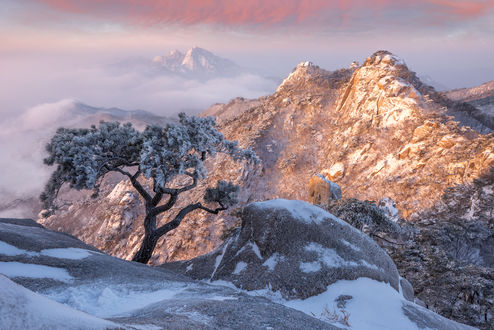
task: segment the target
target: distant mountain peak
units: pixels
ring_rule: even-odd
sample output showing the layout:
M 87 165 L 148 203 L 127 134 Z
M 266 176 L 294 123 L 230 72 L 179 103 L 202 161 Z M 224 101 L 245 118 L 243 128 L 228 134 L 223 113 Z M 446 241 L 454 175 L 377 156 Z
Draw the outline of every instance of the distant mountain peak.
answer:
M 242 69 L 233 62 L 227 59 L 220 57 L 205 49 L 196 46 L 189 49 L 184 53 L 178 50 L 172 50 L 167 56 L 155 56 L 152 62 L 159 67 L 170 71 L 177 74 L 195 78 L 211 78 L 221 76 L 232 76 L 242 72 Z

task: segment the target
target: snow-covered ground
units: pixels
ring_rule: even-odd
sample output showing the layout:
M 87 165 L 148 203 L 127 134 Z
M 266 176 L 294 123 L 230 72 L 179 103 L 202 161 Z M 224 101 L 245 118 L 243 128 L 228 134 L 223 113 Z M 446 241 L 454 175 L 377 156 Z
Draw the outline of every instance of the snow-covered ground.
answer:
M 270 324 L 277 328 L 285 328 L 290 321 L 297 328 L 317 328 L 332 327 L 369 330 L 380 329 L 418 329 L 420 324 L 442 329 L 464 329 L 468 328 L 443 318 L 406 300 L 403 295 L 388 284 L 364 277 L 353 280 L 341 280 L 329 285 L 323 293 L 304 299 L 287 300 L 269 287 L 262 290 L 244 291 L 225 281 L 194 281 L 171 272 L 117 259 L 98 252 L 75 247 L 63 248 L 53 248 L 53 240 L 48 247 L 46 237 L 38 234 L 59 235 L 41 228 L 15 226 L 25 231 L 25 236 L 31 238 L 30 244 L 39 237 L 41 242 L 36 250 L 24 240 L 15 246 L 0 239 L 0 328 L 11 329 L 102 329 L 113 328 L 154 329 L 173 318 L 176 323 L 188 322 L 185 327 L 218 326 L 218 310 L 236 318 L 230 324 L 242 324 L 246 326 L 258 320 L 257 328 L 264 324 Z M 322 261 L 333 264 L 340 262 L 333 253 L 313 244 L 305 248 L 322 255 Z M 284 257 L 274 253 L 272 257 L 264 262 L 271 269 Z M 243 271 L 248 263 L 237 263 L 234 273 Z M 6 224 L 0 234 L 8 232 L 14 225 Z M 248 246 L 258 255 L 259 246 L 252 244 Z M 60 234 L 59 239 L 78 241 Z M 287 322 L 279 313 L 292 318 Z M 38 293 L 13 282 L 25 285 Z M 267 298 L 271 303 L 255 297 Z M 300 208 L 295 213 L 308 211 Z M 254 319 L 245 319 L 252 315 L 256 315 Z M 258 316 L 266 311 L 267 316 Z M 310 216 L 317 221 L 318 216 Z
M 263 290 L 247 291 L 238 289 L 231 283 L 220 280 L 207 283 L 215 285 L 227 286 L 253 296 L 261 296 L 280 304 L 301 311 L 310 316 L 339 327 L 343 326 L 350 329 L 381 330 L 414 329 L 420 328 L 406 316 L 402 306 L 411 304 L 398 292 L 389 285 L 369 278 L 360 278 L 354 281 L 342 280 L 327 287 L 326 291 L 316 296 L 305 299 L 287 300 L 282 298 L 280 292 L 274 292 L 267 288 Z M 346 301 L 345 306 L 338 306 L 338 297 L 344 297 L 340 300 Z M 422 309 L 422 307 L 414 305 L 415 308 Z
M 5 329 L 100 329 L 117 328 L 119 325 L 109 321 L 98 318 L 83 312 L 79 311 L 35 293 L 13 282 L 5 276 L 0 275 L 0 286 L 1 290 L 0 307 L 0 328 Z

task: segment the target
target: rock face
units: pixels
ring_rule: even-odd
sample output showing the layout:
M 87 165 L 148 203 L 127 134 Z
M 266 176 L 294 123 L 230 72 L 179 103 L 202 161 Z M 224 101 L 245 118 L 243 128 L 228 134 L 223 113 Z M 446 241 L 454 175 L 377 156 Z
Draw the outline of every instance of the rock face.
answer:
M 378 329 L 422 327 L 438 329 L 461 329 L 469 327 L 450 321 L 410 302 L 414 299 L 413 289 L 409 282 L 399 276 L 393 262 L 377 244 L 354 228 L 318 207 L 303 202 L 278 199 L 250 204 L 242 211 L 242 225 L 240 230 L 215 251 L 188 261 L 169 263 L 162 266 L 198 279 L 220 280 L 227 281 L 244 290 L 265 290 L 280 293 L 287 305 L 296 308 L 313 304 L 312 299 L 325 303 L 327 311 L 332 301 L 344 312 L 348 301 L 361 306 L 363 298 L 354 291 L 369 290 L 375 294 L 367 302 L 366 309 L 371 315 L 378 296 L 386 296 L 390 290 L 396 295 L 399 287 L 403 295 L 397 302 L 405 316 L 406 325 L 400 322 L 392 325 L 382 321 L 387 316 L 375 315 L 382 320 Z M 353 309 L 342 324 L 350 325 L 361 324 L 370 329 L 377 327 L 372 316 L 359 320 L 358 312 Z M 382 281 L 388 284 L 375 292 L 371 288 Z M 331 295 L 332 287 L 338 288 L 335 295 Z M 393 303 L 381 301 L 381 304 L 389 306 Z M 313 306 L 311 312 L 314 316 L 317 308 Z M 333 321 L 339 317 L 335 313 Z
M 339 186 L 333 182 L 327 179 L 322 175 L 316 175 L 311 178 L 309 185 L 309 202 L 316 205 L 326 206 L 329 205 L 330 201 L 333 200 L 341 199 L 341 190 Z
M 494 248 L 494 167 L 489 173 L 475 180 L 473 184 L 456 186 L 448 189 L 441 200 L 431 209 L 423 212 L 411 223 L 406 226 L 411 233 L 411 238 L 404 245 L 392 247 L 388 246 L 388 250 L 400 271 L 414 286 L 416 296 L 426 303 L 429 308 L 447 317 L 484 329 L 491 329 L 494 321 L 494 261 L 492 257 Z
M 270 301 L 265 298 L 249 296 L 236 290 L 218 285 L 209 285 L 166 270 L 125 261 L 108 256 L 68 235 L 47 230 L 26 222 L 6 221 L 2 219 L 0 223 L 0 285 L 2 292 L 0 296 L 0 320 L 3 328 L 18 330 L 32 328 L 64 329 L 68 327 L 76 329 L 134 329 L 167 328 L 224 329 L 289 328 L 340 329 L 301 312 Z M 1 274 L 7 275 L 14 283 Z
M 317 207 L 305 202 L 279 199 L 270 201 L 254 203 L 245 207 L 242 213 L 242 224 L 239 234 L 226 242 L 213 253 L 177 264 L 183 272 L 194 278 L 230 281 L 240 288 L 248 290 L 256 290 L 268 287 L 274 291 L 278 291 L 287 299 L 306 298 L 322 293 L 327 286 L 339 280 L 354 280 L 360 277 L 367 277 L 390 284 L 398 291 L 399 275 L 391 259 L 370 239 L 339 219 Z

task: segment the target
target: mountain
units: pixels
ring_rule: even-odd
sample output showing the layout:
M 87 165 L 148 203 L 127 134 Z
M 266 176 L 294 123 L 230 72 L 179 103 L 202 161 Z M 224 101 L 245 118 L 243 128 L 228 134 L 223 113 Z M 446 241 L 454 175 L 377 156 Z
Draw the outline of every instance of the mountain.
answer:
M 413 219 L 420 211 L 430 208 L 441 199 L 444 189 L 459 184 L 471 182 L 494 165 L 494 138 L 492 134 L 485 135 L 450 119 L 446 112 L 458 105 L 422 83 L 403 61 L 388 52 L 377 52 L 367 59 L 363 65 L 356 68 L 328 72 L 308 62 L 301 63 L 283 82 L 274 94 L 254 100 L 236 99 L 224 105 L 215 105 L 204 113 L 217 116 L 219 127 L 228 139 L 239 141 L 240 146 L 253 148 L 262 161 L 262 167 L 257 172 L 219 157 L 214 164 L 210 164 L 208 183 L 214 183 L 219 179 L 230 180 L 243 186 L 241 198 L 244 202 L 277 198 L 308 200 L 308 183 L 313 175 L 320 173 L 340 185 L 346 197 L 378 201 L 386 197 L 393 199 L 404 218 Z M 138 218 L 142 217 L 142 202 L 133 191 L 129 183 L 124 180 L 115 187 L 111 184 L 103 185 L 101 199 L 91 201 L 88 193 L 85 199 L 72 201 L 73 206 L 43 221 L 48 227 L 63 229 L 113 255 L 128 258 L 135 252 L 142 230 Z M 216 217 L 199 214 L 186 221 L 159 244 L 152 262 L 159 262 L 187 259 L 207 252 L 221 243 L 221 235 L 236 219 L 227 214 Z M 205 183 L 200 189 L 188 192 L 176 207 L 183 207 L 191 200 L 200 200 Z M 81 228 L 71 220 L 77 215 L 85 225 Z M 210 225 L 200 225 L 205 218 Z M 101 212 L 100 216 L 93 216 L 93 212 Z M 95 237 L 108 237 L 102 241 Z M 110 183 L 120 180 L 114 177 Z M 193 241 L 202 241 L 197 246 Z
M 238 75 L 247 72 L 247 70 L 243 69 L 230 60 L 216 56 L 216 55 L 204 49 L 197 47 L 193 47 L 184 54 L 178 50 L 173 50 L 167 55 L 154 57 L 152 62 L 154 67 L 160 70 L 169 72 L 183 76 L 188 78 L 207 79 L 222 77 L 229 77 Z
M 474 106 L 478 111 L 478 117 L 483 121 L 489 124 L 491 127 L 494 126 L 494 81 L 490 81 L 478 86 L 470 88 L 465 88 L 452 90 L 445 92 L 447 97 L 455 101 L 468 103 L 470 105 Z
M 240 146 L 253 148 L 262 161 L 262 165 L 256 169 L 231 162 L 219 156 L 208 164 L 208 179 L 195 190 L 187 192 L 171 213 L 193 201 L 201 200 L 206 186 L 212 186 L 218 180 L 229 180 L 241 185 L 240 206 L 253 202 L 277 198 L 309 200 L 309 183 L 312 177 L 319 174 L 339 185 L 343 192 L 343 197 L 374 201 L 394 201 L 401 217 L 412 223 L 420 220 L 423 213 L 440 203 L 446 190 L 457 185 L 468 185 L 487 173 L 494 164 L 494 137 L 489 128 L 472 115 L 473 106 L 452 100 L 422 82 L 403 60 L 387 51 L 378 51 L 365 59 L 362 65 L 329 72 L 309 62 L 300 63 L 272 95 L 253 100 L 238 98 L 222 105 L 216 104 L 203 114 L 216 116 L 219 127 L 227 139 L 239 141 Z M 136 251 L 143 233 L 142 223 L 144 205 L 128 182 L 118 176 L 103 184 L 99 199 L 92 200 L 89 193 L 77 199 L 71 199 L 57 214 L 39 221 L 49 228 L 65 231 L 112 255 L 129 259 Z M 152 264 L 189 259 L 210 252 L 221 245 L 226 233 L 240 223 L 234 211 L 212 216 L 198 212 L 185 219 L 179 227 L 160 240 L 151 260 Z M 451 317 L 462 320 L 467 313 L 460 309 L 452 312 Z M 476 316 L 476 322 L 484 325 L 490 322 L 481 315 Z M 166 214 L 158 220 L 164 224 L 168 219 Z M 468 295 L 461 301 L 470 306 Z M 438 303 L 442 309 L 448 306 L 444 301 Z M 430 296 L 437 295 L 439 291 L 431 291 Z M 486 189 L 486 194 L 492 194 L 492 190 Z M 491 313 L 493 308 L 483 306 Z

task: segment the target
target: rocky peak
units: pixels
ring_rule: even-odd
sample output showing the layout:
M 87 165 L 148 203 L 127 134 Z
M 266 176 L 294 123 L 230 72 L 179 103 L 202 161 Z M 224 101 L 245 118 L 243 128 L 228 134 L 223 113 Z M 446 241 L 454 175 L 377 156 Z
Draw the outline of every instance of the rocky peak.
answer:
M 190 76 L 191 75 L 201 78 L 205 78 L 220 75 L 230 75 L 237 74 L 242 71 L 238 66 L 231 61 L 217 56 L 209 51 L 199 47 L 192 47 L 185 54 L 175 49 L 165 56 L 156 56 L 153 60 L 153 64 L 157 65 L 160 67 L 178 74 Z
M 406 66 L 405 62 L 402 59 L 390 52 L 385 50 L 381 50 L 376 52 L 369 57 L 367 57 L 364 63 L 364 66 L 373 66 L 371 65 L 377 66 L 375 65 L 384 66 Z
M 286 87 L 291 85 L 292 86 L 298 82 L 304 82 L 310 80 L 314 76 L 324 71 L 320 67 L 315 65 L 309 61 L 304 61 L 299 63 L 288 76 L 280 85 L 277 90 L 277 92 L 282 90 Z

